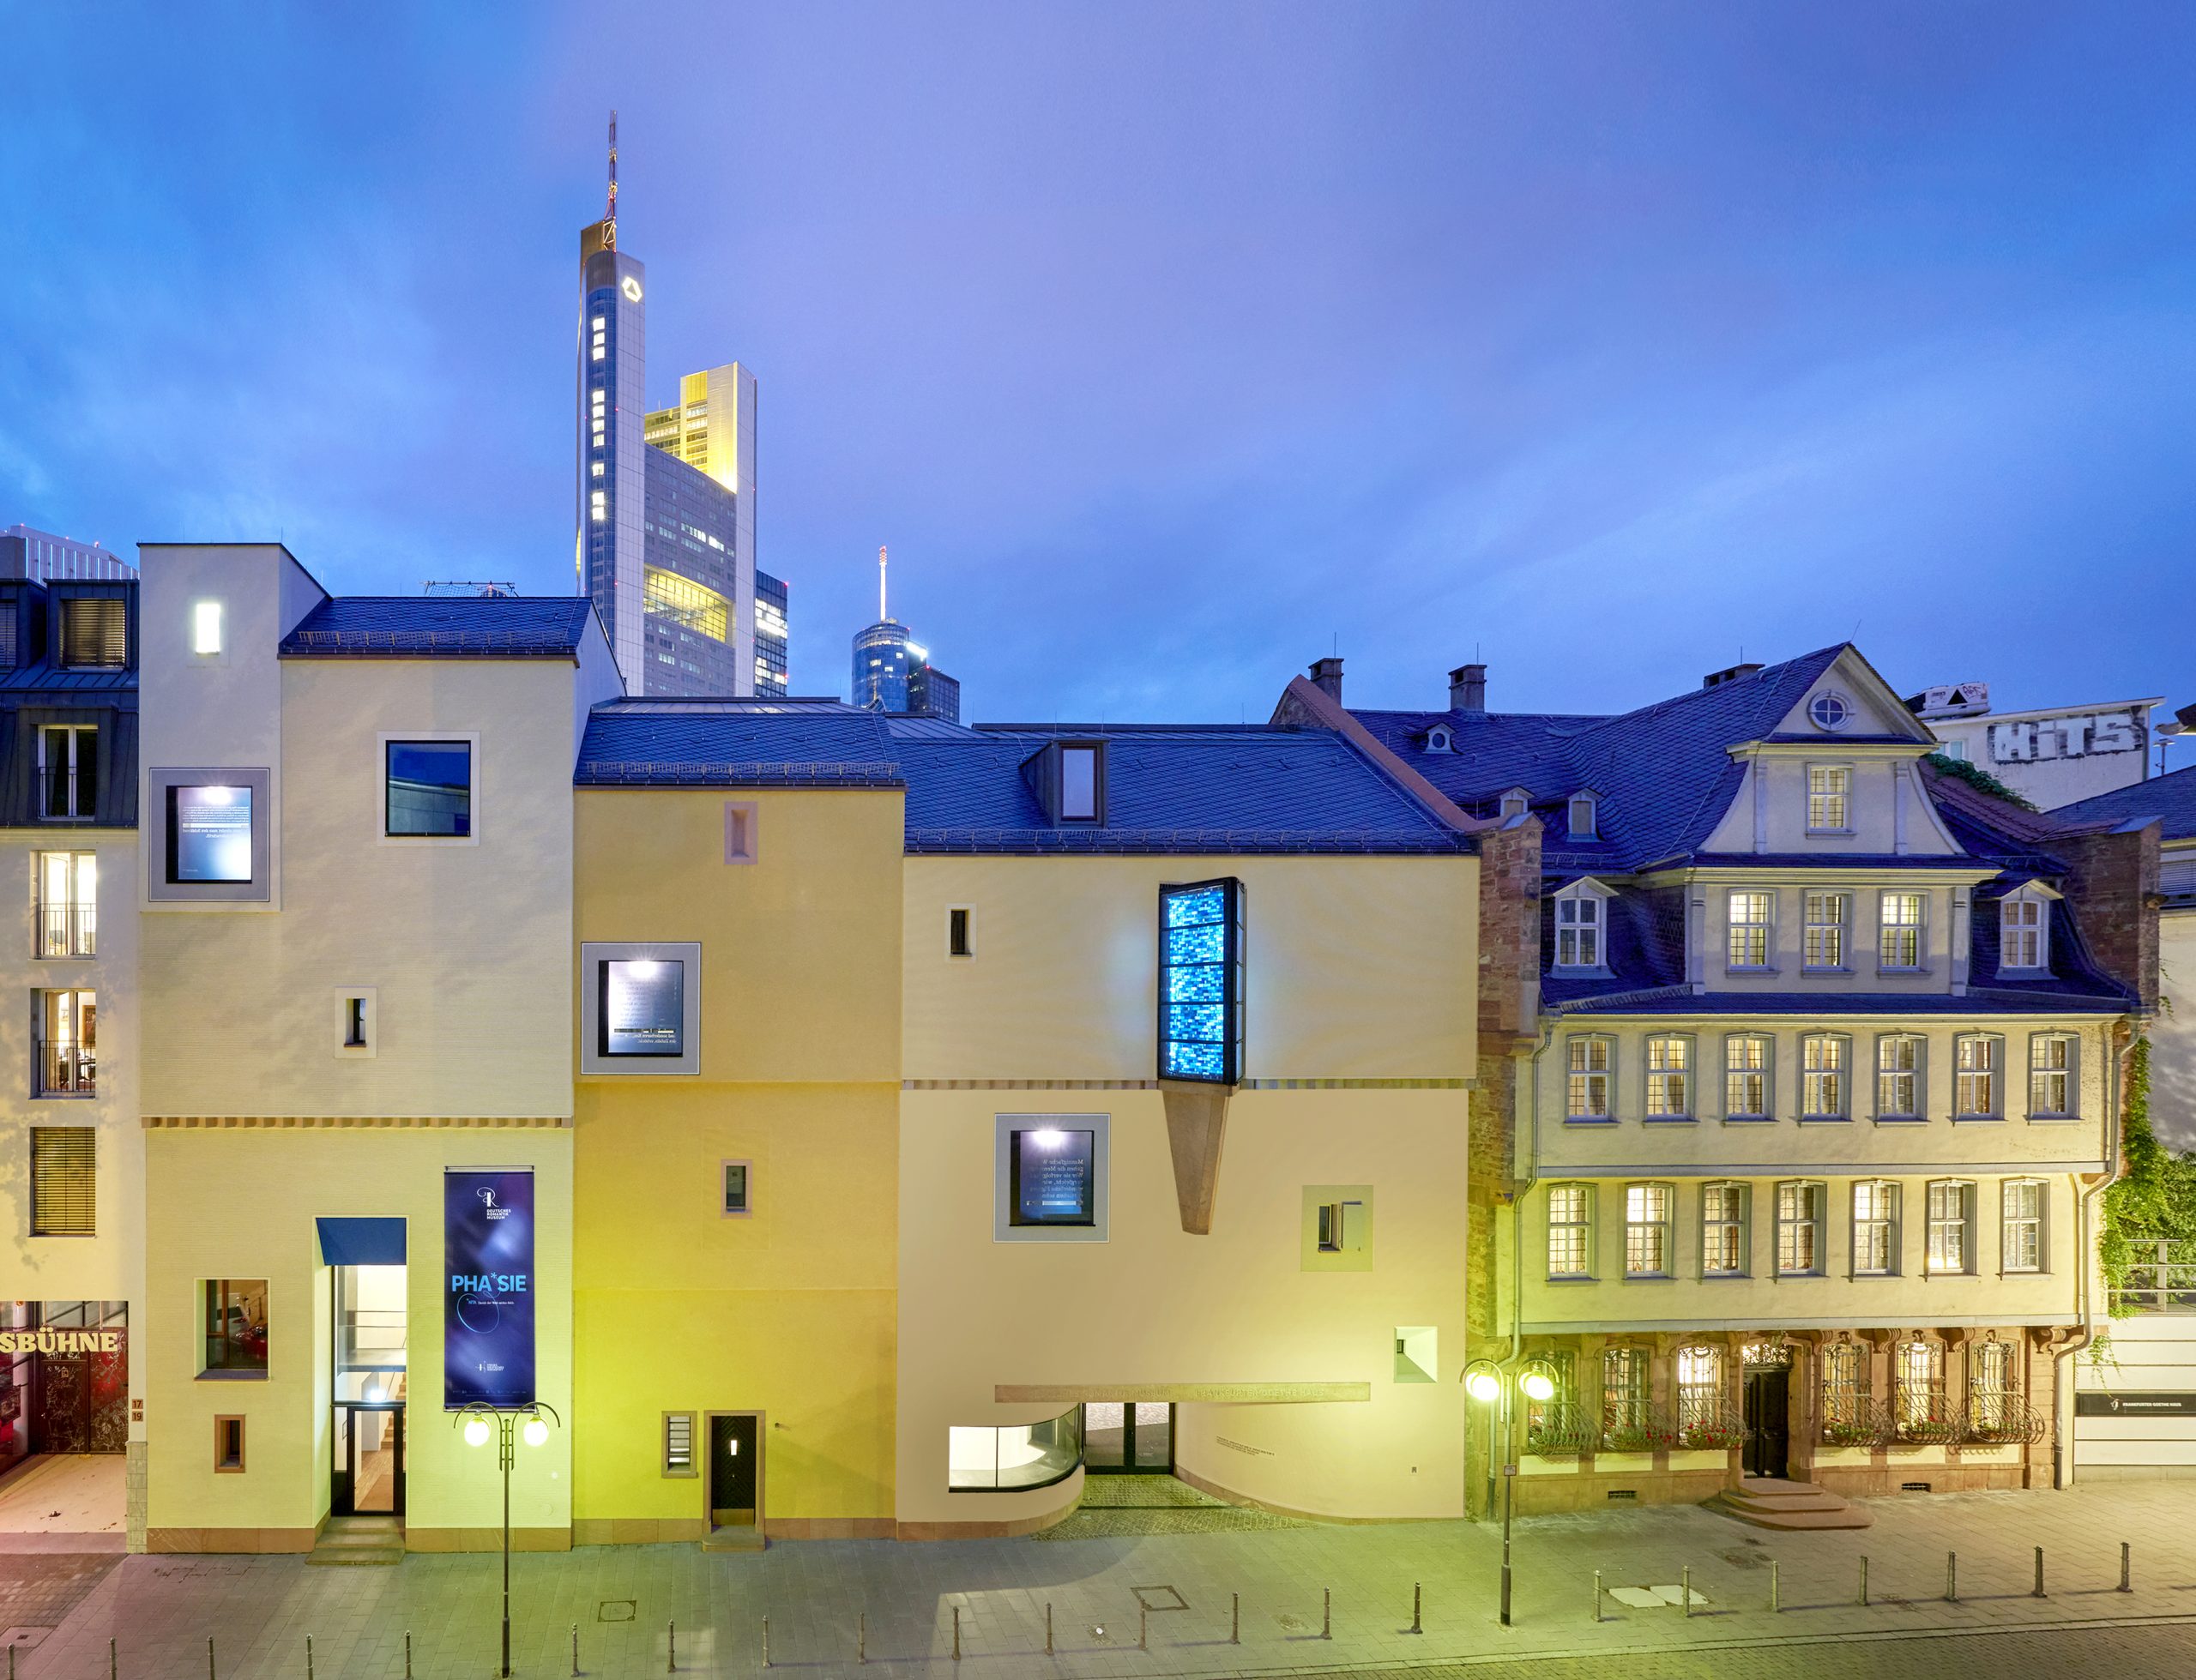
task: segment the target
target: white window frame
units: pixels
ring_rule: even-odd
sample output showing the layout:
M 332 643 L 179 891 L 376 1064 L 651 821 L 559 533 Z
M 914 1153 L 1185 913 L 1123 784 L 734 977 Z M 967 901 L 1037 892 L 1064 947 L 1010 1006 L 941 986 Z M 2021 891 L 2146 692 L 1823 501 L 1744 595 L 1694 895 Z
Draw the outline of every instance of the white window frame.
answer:
M 1849 1201 L 1849 1224 L 1851 1274 L 1856 1278 L 1897 1277 L 1901 1272 L 1900 1184 L 1895 1180 L 1861 1177 L 1852 1183 Z M 1865 1263 L 1869 1235 L 1879 1230 L 1883 1236 L 1883 1264 Z M 1863 1196 L 1870 1197 L 1867 1211 L 1863 1210 Z
M 1598 795 L 1591 790 L 1581 790 L 1572 794 L 1566 802 L 1566 838 L 1574 840 L 1588 840 L 1598 839 Z
M 2005 1036 L 1985 1031 L 1958 1033 L 1954 1040 L 1953 1067 L 1953 1117 L 1955 1121 L 2000 1121 L 2005 1117 Z M 1987 1064 L 1967 1065 L 1971 1048 L 1988 1048 Z M 1987 1105 L 1970 1099 L 1986 1087 L 1991 1098 Z
M 33 931 L 33 957 L 40 960 L 88 960 L 97 955 L 98 852 L 90 846 L 44 846 L 32 851 Z M 48 892 L 48 859 L 60 859 L 59 871 L 66 885 L 66 894 L 57 903 Z M 57 915 L 63 936 L 57 942 L 48 938 Z M 87 893 L 86 874 L 91 876 Z M 55 942 L 63 948 L 49 948 Z
M 1608 921 L 1606 906 L 1614 894 L 1597 882 L 1584 879 L 1566 887 L 1554 894 L 1553 972 L 1608 973 L 1607 948 Z M 1572 936 L 1571 960 L 1566 960 L 1566 935 Z
M 1808 889 L 1803 893 L 1802 970 L 1808 972 L 1835 973 L 1849 972 L 1849 928 L 1852 895 L 1849 891 Z M 1817 915 L 1819 907 L 1827 903 L 1834 907 L 1834 915 L 1826 918 Z
M 1728 888 L 1725 894 L 1725 943 L 1727 972 L 1736 973 L 1767 973 L 1775 972 L 1777 892 L 1772 888 Z M 1759 900 L 1763 913 L 1758 919 L 1750 915 L 1742 921 L 1738 913 L 1742 900 L 1750 912 L 1755 907 L 1752 900 Z M 1751 948 L 1758 938 L 1759 947 L 1758 961 Z M 1747 935 L 1747 950 L 1741 950 L 1741 934 Z
M 1929 1276 L 1972 1275 L 1975 1270 L 1975 1181 L 1941 1177 L 1929 1181 L 1925 1190 L 1925 1274 Z M 1957 1264 L 1945 1263 L 1955 1243 L 1958 1248 Z
M 1566 1039 L 1565 1072 L 1565 1119 L 1569 1123 L 1605 1123 L 1615 1121 L 1616 1043 L 1614 1036 L 1604 1033 L 1575 1033 Z M 1599 1066 L 1596 1065 L 1596 1051 L 1599 1050 Z M 1599 1109 L 1593 1105 L 1597 1093 Z
M 1780 1279 L 1825 1276 L 1825 1255 L 1826 1183 L 1820 1179 L 1782 1179 L 1775 1185 L 1776 1245 L 1774 1258 L 1775 1275 Z M 1787 1233 L 1804 1228 L 1809 1231 L 1810 1263 L 1804 1267 L 1787 1265 Z M 1812 1203 L 1812 1213 L 1787 1214 L 1787 1192 L 1791 1192 L 1795 1204 L 1803 1207 Z
M 1801 1104 L 1799 1117 L 1801 1121 L 1831 1122 L 1848 1121 L 1851 1117 L 1851 1039 L 1846 1033 L 1818 1032 L 1802 1034 L 1800 1040 Z
M 1773 1120 L 1775 1114 L 1776 1041 L 1773 1033 L 1754 1032 L 1726 1033 L 1723 1042 L 1723 1075 L 1722 1112 L 1724 1120 L 1751 1123 Z M 1734 1080 L 1756 1077 L 1760 1081 L 1762 1106 L 1758 1110 L 1732 1106 Z M 1761 1045 L 1761 1064 L 1758 1069 L 1734 1065 L 1734 1051 L 1741 1044 Z
M 1499 798 L 1498 812 L 1499 819 L 1505 820 L 1525 816 L 1529 812 L 1530 805 L 1529 791 L 1521 788 L 1512 788 L 1504 792 Z
M 1694 1034 L 1680 1033 L 1649 1033 L 1643 1040 L 1643 1119 L 1656 1123 L 1688 1122 L 1697 1117 L 1697 1045 Z
M 36 725 L 36 787 L 34 794 L 38 819 L 44 823 L 88 822 L 96 817 L 98 785 L 96 773 L 100 726 L 94 723 L 51 723 Z M 69 782 L 68 811 L 52 815 L 45 810 L 49 764 L 48 741 L 57 736 L 66 737 L 66 774 Z M 95 773 L 91 810 L 79 796 L 81 767 L 84 754 L 87 737 Z
M 1673 1278 L 1676 1193 L 1674 1184 L 1662 1181 L 1636 1181 L 1625 1184 L 1625 1243 L 1623 1275 L 1627 1280 L 1660 1280 Z
M 1806 805 L 1806 831 L 1811 834 L 1842 835 L 1853 833 L 1851 805 L 1854 771 L 1849 764 L 1808 763 L 1805 768 Z M 1818 787 L 1819 777 L 1824 785 Z M 1818 819 L 1835 817 L 1835 821 Z
M 1928 956 L 1928 893 L 1903 888 L 1885 888 L 1879 892 L 1878 941 L 1877 961 L 1879 972 L 1900 974 L 1926 972 Z M 1915 920 L 1890 920 L 1895 904 L 1903 910 L 1909 900 L 1913 903 Z M 1913 961 L 1893 960 L 1897 948 L 1911 942 Z
M 1750 1185 L 1741 1181 L 1709 1180 L 1701 1186 L 1700 1213 L 1700 1243 L 1701 1275 L 1704 1280 L 1743 1278 L 1750 1275 Z M 1712 1268 L 1708 1262 L 1717 1246 L 1714 1234 L 1724 1231 L 1731 1233 L 1737 1264 L 1730 1268 Z M 1731 1196 L 1731 1212 L 1711 1214 L 1711 1197 L 1727 1193 Z
M 2080 1098 L 2079 1069 L 2080 1051 L 2079 1034 L 2066 1030 L 2045 1030 L 2030 1033 L 2028 1111 L 2030 1119 L 2053 1122 L 2070 1121 L 2079 1118 Z M 2038 1099 L 2048 1081 L 2058 1081 L 2063 1100 L 2055 1107 Z M 2039 1057 L 2051 1045 L 2063 1050 L 2063 1062 L 2056 1067 L 2039 1064 Z
M 376 740 L 373 824 L 378 845 L 398 847 L 462 847 L 480 845 L 482 810 L 482 752 L 479 732 L 425 730 L 397 730 L 381 732 Z M 389 745 L 415 742 L 429 744 L 466 744 L 468 749 L 468 834 L 462 835 L 393 835 L 387 833 L 388 772 Z
M 2050 1187 L 2048 1179 L 2034 1176 L 2008 1177 L 2000 1183 L 2000 1275 L 2042 1275 L 2049 1270 Z M 2036 1259 L 2033 1264 L 2018 1264 L 2014 1260 L 2018 1233 L 2032 1226 Z M 2016 1213 L 2012 1201 L 2016 1193 L 2029 1190 L 2035 1192 L 2035 1213 Z
M 2000 972 L 2020 976 L 2033 976 L 2048 972 L 2050 966 L 2051 901 L 2060 895 L 2032 882 L 2000 900 L 2000 946 L 1998 966 Z
M 1908 1123 L 1926 1120 L 1928 1099 L 1928 1039 L 1925 1034 L 1893 1031 L 1877 1034 L 1874 1055 L 1874 1117 L 1878 1123 Z M 1884 1101 L 1887 1080 L 1911 1081 L 1913 1100 L 1911 1109 L 1886 1107 Z M 1912 1045 L 1914 1066 L 1910 1069 L 1885 1067 L 1885 1047 L 1895 1044 Z
M 1551 1183 L 1546 1205 L 1547 1219 L 1546 1255 L 1548 1278 L 1554 1281 L 1590 1280 L 1595 1278 L 1596 1186 L 1590 1183 L 1571 1181 Z M 1577 1245 L 1581 1270 L 1557 1270 L 1558 1232 L 1578 1232 Z M 1557 1218 L 1560 1208 L 1568 1213 L 1575 1211 L 1576 1217 Z M 1573 1245 L 1567 1238 L 1561 1245 L 1566 1251 Z M 1576 1197 L 1575 1201 L 1558 1199 Z

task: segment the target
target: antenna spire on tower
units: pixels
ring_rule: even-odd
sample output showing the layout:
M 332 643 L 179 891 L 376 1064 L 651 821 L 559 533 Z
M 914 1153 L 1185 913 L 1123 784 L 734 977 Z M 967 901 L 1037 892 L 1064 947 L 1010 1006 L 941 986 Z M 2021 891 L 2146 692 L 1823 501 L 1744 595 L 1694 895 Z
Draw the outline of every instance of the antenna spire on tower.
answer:
M 887 619 L 886 601 L 886 580 L 887 551 L 885 546 L 881 545 L 879 548 L 879 621 L 884 623 Z
M 608 179 L 606 208 L 603 226 L 603 247 L 606 250 L 616 250 L 616 234 L 618 187 L 617 172 L 618 154 L 617 129 L 617 111 L 613 109 L 610 114 L 608 130 Z

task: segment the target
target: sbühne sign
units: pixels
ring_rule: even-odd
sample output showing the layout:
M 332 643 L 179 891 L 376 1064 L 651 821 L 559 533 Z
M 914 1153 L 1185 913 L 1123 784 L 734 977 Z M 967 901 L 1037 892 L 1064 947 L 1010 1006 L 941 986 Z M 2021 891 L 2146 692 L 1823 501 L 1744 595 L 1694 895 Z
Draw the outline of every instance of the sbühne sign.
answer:
M 118 1329 L 92 1330 L 46 1328 L 0 1331 L 0 1354 L 67 1354 L 119 1353 L 124 1350 L 124 1331 Z
M 531 1284 L 534 1268 L 534 1179 L 531 1169 L 449 1170 L 445 1173 L 445 1310 L 444 1408 L 451 1411 L 473 1403 L 508 1408 L 529 1406 L 536 1400 L 534 1319 Z

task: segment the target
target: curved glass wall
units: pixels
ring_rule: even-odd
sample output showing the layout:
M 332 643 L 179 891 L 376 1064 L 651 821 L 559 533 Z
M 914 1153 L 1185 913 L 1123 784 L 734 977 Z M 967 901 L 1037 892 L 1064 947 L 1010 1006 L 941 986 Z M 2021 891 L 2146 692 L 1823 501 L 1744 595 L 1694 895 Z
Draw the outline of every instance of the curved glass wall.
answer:
M 1004 1426 L 952 1426 L 950 1430 L 950 1490 L 1017 1490 L 1041 1488 L 1062 1481 L 1081 1464 L 1083 1456 L 1083 1408 L 1078 1406 L 1053 1418 L 1032 1424 Z

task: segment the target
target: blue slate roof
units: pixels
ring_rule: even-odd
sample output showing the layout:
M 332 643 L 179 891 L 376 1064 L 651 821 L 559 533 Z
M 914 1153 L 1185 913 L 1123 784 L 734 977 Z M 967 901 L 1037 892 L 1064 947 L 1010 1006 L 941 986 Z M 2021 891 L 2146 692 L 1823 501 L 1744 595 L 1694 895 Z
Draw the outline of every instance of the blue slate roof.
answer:
M 2196 766 L 2192 766 L 2055 809 L 2051 814 L 2061 819 L 2084 822 L 2099 821 L 2127 822 L 2157 817 L 2162 823 L 2162 838 L 2169 840 L 2196 838 Z
M 2059 991 L 2005 991 L 1994 985 L 1957 997 L 1942 994 L 1870 993 L 1690 993 L 1680 988 L 1608 995 L 1570 1004 L 1564 1014 L 1692 1015 L 1713 1016 L 1795 1015 L 1828 1019 L 1849 1016 L 2090 1014 L 2115 1015 L 2133 1007 L 2126 997 Z
M 1502 792 L 1521 786 L 1530 793 L 1535 810 L 1547 818 L 1544 855 L 1550 869 L 1624 870 L 1685 856 L 1703 845 L 1734 796 L 1744 773 L 1725 749 L 1768 737 L 1849 645 L 1840 643 L 1711 688 L 1693 690 L 1623 714 L 1608 717 L 1462 712 L 1352 712 L 1360 724 L 1452 800 L 1475 813 L 1491 816 Z M 1572 840 L 1560 810 L 1571 794 L 1590 787 L 1600 795 L 1597 839 Z M 1436 724 L 1448 726 L 1455 742 L 1453 753 L 1426 752 L 1421 744 Z
M 892 743 L 878 714 L 828 701 L 662 700 L 643 698 L 609 701 L 593 709 L 583 737 L 575 780 L 579 786 L 896 787 L 903 785 Z
M 329 599 L 317 605 L 284 639 L 279 651 L 285 657 L 506 657 L 570 656 L 579 645 L 593 611 L 586 597 L 395 597 L 356 596 Z

